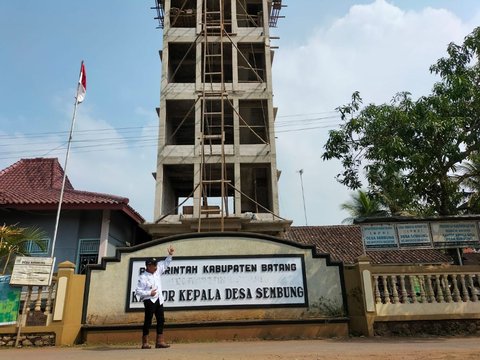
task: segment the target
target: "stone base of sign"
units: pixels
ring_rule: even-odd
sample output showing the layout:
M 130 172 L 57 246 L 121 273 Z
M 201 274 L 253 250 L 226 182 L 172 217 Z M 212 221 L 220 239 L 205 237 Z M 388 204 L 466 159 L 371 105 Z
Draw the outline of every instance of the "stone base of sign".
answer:
M 323 338 L 348 338 L 348 318 L 336 318 L 334 319 L 321 319 L 305 321 L 280 321 L 257 322 L 253 321 L 243 322 L 228 322 L 185 324 L 165 324 L 165 339 L 170 343 L 200 342 L 205 341 L 260 340 L 312 339 Z M 115 344 L 139 342 L 141 331 L 141 324 L 134 325 L 86 326 L 82 327 L 82 339 L 87 344 Z M 150 331 L 152 340 L 155 333 L 155 324 Z

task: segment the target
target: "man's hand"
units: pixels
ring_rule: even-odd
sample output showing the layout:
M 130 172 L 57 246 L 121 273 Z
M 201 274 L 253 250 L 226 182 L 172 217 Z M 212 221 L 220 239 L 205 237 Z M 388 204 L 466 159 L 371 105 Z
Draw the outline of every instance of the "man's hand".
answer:
M 172 245 L 170 245 L 167 251 L 168 251 L 168 253 L 170 256 L 173 255 L 174 251 L 175 251 Z
M 157 293 L 157 289 L 152 289 L 150 294 L 151 296 L 155 296 Z

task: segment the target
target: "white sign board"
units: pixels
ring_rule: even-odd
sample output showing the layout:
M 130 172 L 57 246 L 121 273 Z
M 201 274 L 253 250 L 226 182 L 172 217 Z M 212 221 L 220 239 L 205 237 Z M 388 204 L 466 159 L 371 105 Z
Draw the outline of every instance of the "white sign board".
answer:
M 394 226 L 389 224 L 375 224 L 373 225 L 362 225 L 362 235 L 364 243 L 366 249 L 375 248 L 394 248 L 398 247 L 397 239 Z
M 420 247 L 424 246 L 426 247 L 431 246 L 431 242 L 430 231 L 428 223 L 402 223 L 396 225 L 400 247 Z
M 10 281 L 10 285 L 27 286 L 49 286 L 51 283 L 53 272 L 55 258 L 43 257 L 25 257 L 17 256 L 14 265 Z
M 180 309 L 202 307 L 214 308 L 231 307 L 237 307 L 308 306 L 308 298 L 306 285 L 304 259 L 302 255 L 282 256 L 266 256 L 212 257 L 207 258 L 197 257 L 192 258 L 180 257 L 174 257 L 167 272 L 162 275 L 163 296 L 165 301 L 164 306 L 170 309 Z M 130 268 L 129 290 L 126 311 L 144 311 L 143 303 L 135 294 L 135 288 L 137 284 L 139 275 L 145 270 L 145 258 L 140 259 L 131 259 Z
M 479 240 L 477 226 L 476 222 L 439 222 L 437 223 L 431 223 L 433 243 L 435 247 L 466 247 L 470 246 L 479 247 Z
M 479 248 L 480 244 L 479 233 L 478 229 L 479 223 L 474 221 L 429 221 L 425 222 L 417 222 L 389 224 L 361 224 L 362 238 L 366 250 L 385 250 L 395 248 L 405 249 L 408 248 L 461 248 L 470 247 Z

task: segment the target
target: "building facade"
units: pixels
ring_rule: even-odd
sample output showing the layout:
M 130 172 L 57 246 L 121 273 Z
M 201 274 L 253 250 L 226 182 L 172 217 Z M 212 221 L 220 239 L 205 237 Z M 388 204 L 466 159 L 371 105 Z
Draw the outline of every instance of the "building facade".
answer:
M 154 222 L 146 226 L 149 232 L 157 237 L 196 231 L 251 231 L 278 236 L 287 229 L 291 222 L 279 216 L 278 183 L 280 172 L 277 168 L 274 127 L 275 109 L 273 104 L 272 75 L 273 48 L 271 44 L 270 27 L 276 26 L 282 1 L 260 0 L 157 0 L 158 19 L 163 30 L 163 49 L 160 53 L 162 62 L 161 93 L 158 111 L 160 125 L 156 174 Z

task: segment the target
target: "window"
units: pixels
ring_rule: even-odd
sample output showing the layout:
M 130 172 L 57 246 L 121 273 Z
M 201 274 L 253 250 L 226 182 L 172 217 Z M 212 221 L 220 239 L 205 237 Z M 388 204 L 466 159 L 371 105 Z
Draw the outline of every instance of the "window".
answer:
M 170 15 L 170 26 L 173 28 L 177 27 L 184 28 L 194 28 L 196 25 L 196 0 L 171 0 Z
M 263 18 L 262 0 L 237 0 L 237 22 L 239 27 L 261 27 Z
M 44 256 L 48 256 L 49 250 L 50 240 L 49 238 L 45 238 L 40 240 L 36 242 L 29 240 L 25 242 L 23 247 L 23 251 L 31 256 L 35 256 L 39 257 Z M 43 245 L 43 251 L 41 246 L 39 246 L 39 243 Z
M 238 78 L 239 82 L 264 82 L 265 80 L 266 65 L 265 50 L 264 44 L 256 43 L 238 43 Z

